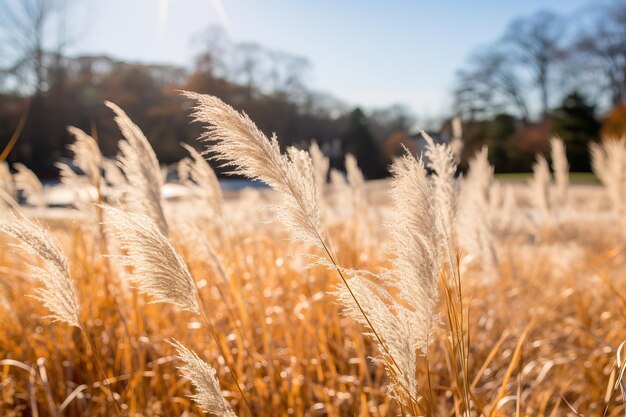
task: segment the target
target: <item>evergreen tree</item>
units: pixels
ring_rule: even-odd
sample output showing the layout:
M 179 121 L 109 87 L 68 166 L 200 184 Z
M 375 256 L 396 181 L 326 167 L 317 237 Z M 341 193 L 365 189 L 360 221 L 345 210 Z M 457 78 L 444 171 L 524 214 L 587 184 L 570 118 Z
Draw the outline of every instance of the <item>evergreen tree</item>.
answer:
M 344 153 L 352 153 L 357 159 L 358 163 L 366 178 L 370 179 L 375 178 L 381 178 L 386 176 L 386 168 L 382 159 L 380 148 L 376 142 L 370 130 L 367 118 L 360 108 L 357 108 L 348 115 L 347 125 L 345 131 L 340 137 Z
M 559 107 L 554 110 L 552 116 L 553 122 L 552 129 L 552 133 L 561 137 L 565 144 L 571 172 L 590 171 L 590 163 L 588 153 L 588 149 L 589 143 L 598 139 L 600 125 L 595 116 L 595 106 L 588 103 L 586 99 L 580 92 L 574 91 L 565 97 Z

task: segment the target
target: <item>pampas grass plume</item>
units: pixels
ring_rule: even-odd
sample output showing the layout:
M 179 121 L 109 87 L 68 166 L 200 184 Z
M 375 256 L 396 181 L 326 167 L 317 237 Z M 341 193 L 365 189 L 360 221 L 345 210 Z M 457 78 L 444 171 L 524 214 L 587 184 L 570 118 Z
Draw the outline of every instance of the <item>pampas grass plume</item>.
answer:
M 233 168 L 232 173 L 243 175 L 264 182 L 284 196 L 284 202 L 279 209 L 278 217 L 292 234 L 293 238 L 320 247 L 323 239 L 320 224 L 320 200 L 311 159 L 306 151 L 287 148 L 287 155 L 281 154 L 276 136 L 269 139 L 261 132 L 245 113 L 239 113 L 230 106 L 214 96 L 185 92 L 187 97 L 197 102 L 194 113 L 195 120 L 207 124 L 203 139 L 210 144 L 210 151 L 215 155 L 215 159 L 222 161 L 224 166 Z
M 122 109 L 113 103 L 108 101 L 104 103 L 116 114 L 115 120 L 124 137 L 119 144 L 120 153 L 118 157 L 118 163 L 127 180 L 128 192 L 125 202 L 129 210 L 149 217 L 158 227 L 163 234 L 168 235 L 168 228 L 161 204 L 161 189 L 163 185 L 163 179 L 158 161 L 153 149 L 141 130 L 126 114 Z
M 26 201 L 30 204 L 36 207 L 41 207 L 45 205 L 44 192 L 43 186 L 37 175 L 23 164 L 21 163 L 17 163 L 13 165 L 16 170 L 14 178 L 16 188 L 23 191 Z
M 191 382 L 197 392 L 190 397 L 206 412 L 219 417 L 236 417 L 230 405 L 224 398 L 221 392 L 215 369 L 207 363 L 199 358 L 197 354 L 187 348 L 175 339 L 171 344 L 177 351 L 177 358 L 184 364 L 178 368 Z
M 170 303 L 179 309 L 196 313 L 200 312 L 195 296 L 196 288 L 192 277 L 184 261 L 168 240 L 160 231 L 157 225 L 148 217 L 137 213 L 128 213 L 112 207 L 105 207 L 105 223 L 109 227 L 109 231 L 119 242 L 124 255 L 118 255 L 124 265 L 132 267 L 132 272 L 126 277 L 143 292 L 153 297 L 156 302 Z
M 0 219 L 0 231 L 18 241 L 15 247 L 24 252 L 42 259 L 43 265 L 31 265 L 33 278 L 42 285 L 35 290 L 34 297 L 41 302 L 52 313 L 48 316 L 57 321 L 62 321 L 72 326 L 81 327 L 79 317 L 80 306 L 75 288 L 71 279 L 67 260 L 59 245 L 53 237 L 38 224 L 19 215 L 9 214 L 7 217 Z

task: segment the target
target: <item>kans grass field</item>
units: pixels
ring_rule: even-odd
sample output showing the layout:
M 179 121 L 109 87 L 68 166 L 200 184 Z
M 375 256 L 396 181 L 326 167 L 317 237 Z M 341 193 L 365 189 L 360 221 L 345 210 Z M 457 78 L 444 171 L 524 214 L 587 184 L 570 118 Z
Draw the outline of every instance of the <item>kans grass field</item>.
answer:
M 204 143 L 199 146 L 246 177 L 259 179 L 274 188 L 223 192 L 205 159 L 191 148 L 189 158 L 178 164 L 179 181 L 166 184 L 149 142 L 120 109 L 110 103 L 123 136 L 116 165 L 102 158 L 95 141 L 81 130 L 70 129 L 77 139 L 71 148 L 77 170 L 62 166 L 63 187 L 44 188 L 27 168 L 0 166 L 2 197 L 0 237 L 0 416 L 197 416 L 206 413 L 222 416 L 624 416 L 621 386 L 626 335 L 625 254 L 626 142 L 608 141 L 591 149 L 598 183 L 569 181 L 562 142 L 553 139 L 549 164 L 540 156 L 532 177 L 523 181 L 495 180 L 485 150 L 476 154 L 464 176 L 456 175 L 455 146 L 430 144 L 422 162 L 407 154 L 394 162 L 392 180 L 365 183 L 354 158 L 346 160 L 347 176 L 328 170 L 328 162 L 315 145 L 307 151 L 291 149 L 281 156 L 277 144 L 263 135 L 249 119 L 212 97 L 189 94 L 189 100 L 197 105 L 195 119 L 208 127 Z M 72 196 L 73 208 L 45 208 L 58 190 Z M 21 207 L 14 201 L 16 187 L 28 200 Z

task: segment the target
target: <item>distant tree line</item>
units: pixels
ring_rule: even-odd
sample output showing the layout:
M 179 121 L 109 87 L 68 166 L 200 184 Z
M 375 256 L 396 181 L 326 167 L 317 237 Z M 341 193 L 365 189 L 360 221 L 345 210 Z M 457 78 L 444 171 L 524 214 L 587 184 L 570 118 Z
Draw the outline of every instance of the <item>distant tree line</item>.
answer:
M 71 124 L 94 134 L 106 156 L 114 156 L 120 135 L 103 100 L 109 100 L 121 105 L 145 132 L 163 163 L 173 163 L 185 155 L 178 142 L 195 143 L 201 127 L 189 121 L 190 107 L 177 90 L 188 90 L 216 95 L 239 110 L 245 111 L 266 134 L 276 133 L 281 145 L 307 146 L 315 138 L 334 166 L 341 169 L 346 151 L 355 154 L 367 178 L 385 177 L 393 143 L 409 144 L 417 119 L 402 105 L 367 110 L 351 107 L 331 95 L 312 90 L 306 83 L 313 67 L 305 58 L 247 42 L 235 43 L 218 27 L 211 27 L 196 37 L 199 48 L 193 67 L 124 62 L 108 56 L 69 56 L 66 52 L 76 36 L 66 32 L 65 17 L 69 3 L 59 0 L 21 0 L 17 2 L 0 2 L 0 154 L 25 120 L 22 132 L 8 156 L 9 162 L 22 161 L 45 178 L 58 175 L 53 163 L 64 156 L 70 138 L 65 129 Z M 626 132 L 626 0 L 613 0 L 566 19 L 547 10 L 512 21 L 499 40 L 476 51 L 458 73 L 452 112 L 459 115 L 463 122 L 464 151 L 461 166 L 483 144 L 489 144 L 491 161 L 499 171 L 528 171 L 536 152 L 545 152 L 550 135 L 559 134 L 565 142 L 573 171 L 589 170 L 587 145 L 605 136 L 620 136 Z M 449 119 L 442 122 L 442 132 L 449 124 Z
M 69 41 L 62 36 L 50 37 L 66 10 L 61 2 L 53 0 L 26 0 L 19 2 L 0 4 L 0 40 L 15 40 L 10 49 L 3 49 L 7 42 L 0 42 L 0 153 L 18 127 L 21 116 L 27 111 L 26 122 L 19 139 L 9 155 L 9 162 L 22 161 L 43 177 L 56 177 L 54 162 L 66 155 L 66 146 L 71 139 L 66 130 L 67 125 L 74 125 L 96 136 L 105 155 L 113 157 L 120 134 L 112 121 L 112 114 L 102 103 L 109 100 L 121 106 L 144 131 L 162 162 L 173 163 L 186 155 L 179 144 L 182 140 L 193 144 L 201 132 L 200 126 L 191 123 L 189 103 L 180 96 L 179 89 L 216 95 L 237 109 L 245 111 L 266 134 L 276 133 L 282 146 L 292 145 L 307 147 L 314 138 L 336 167 L 342 168 L 344 154 L 352 151 L 359 159 L 368 178 L 385 176 L 387 160 L 379 153 L 380 144 L 392 131 L 409 129 L 414 121 L 406 108 L 400 105 L 365 112 L 358 108 L 352 108 L 330 95 L 311 90 L 305 82 L 311 67 L 306 58 L 265 48 L 255 43 L 233 43 L 219 27 L 211 27 L 195 39 L 201 46 L 193 68 L 125 62 L 106 56 L 68 56 L 65 51 Z
M 490 146 L 490 157 L 498 170 L 527 170 L 535 152 L 545 152 L 550 135 L 560 134 L 566 145 L 573 171 L 589 171 L 588 144 L 605 136 L 620 136 L 625 134 L 626 98 L 626 2 L 621 0 L 593 4 L 573 16 L 563 17 L 549 11 L 543 11 L 513 20 L 498 40 L 477 50 L 468 60 L 466 66 L 458 71 L 455 93 L 455 110 L 463 119 L 467 155 L 484 143 Z

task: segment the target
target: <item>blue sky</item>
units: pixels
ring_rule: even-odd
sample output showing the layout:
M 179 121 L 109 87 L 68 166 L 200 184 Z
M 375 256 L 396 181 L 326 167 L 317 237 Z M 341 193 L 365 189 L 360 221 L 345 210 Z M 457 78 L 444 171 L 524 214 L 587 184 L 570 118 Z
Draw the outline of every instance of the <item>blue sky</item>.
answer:
M 408 105 L 422 120 L 449 113 L 455 72 L 475 48 L 495 40 L 501 35 L 510 19 L 547 8 L 565 15 L 572 15 L 589 6 L 589 0 L 505 0 L 443 1 L 429 0 L 399 1 L 318 0 L 314 1 L 280 0 L 84 0 L 74 6 L 71 26 L 78 35 L 69 52 L 74 53 L 106 53 L 125 59 L 191 65 L 199 47 L 190 39 L 211 24 L 224 24 L 233 41 L 254 41 L 267 47 L 301 55 L 309 59 L 313 66 L 309 82 L 313 88 L 328 92 L 349 103 L 372 107 L 400 103 Z

